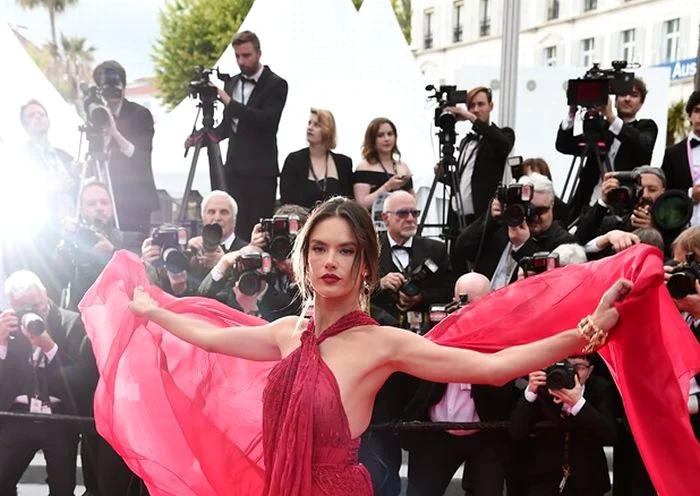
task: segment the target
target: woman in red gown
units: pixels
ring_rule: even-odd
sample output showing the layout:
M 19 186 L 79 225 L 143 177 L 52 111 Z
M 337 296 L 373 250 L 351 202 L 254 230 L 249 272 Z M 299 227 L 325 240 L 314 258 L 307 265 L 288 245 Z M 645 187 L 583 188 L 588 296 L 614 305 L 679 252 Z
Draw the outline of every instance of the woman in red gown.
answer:
M 209 302 L 173 302 L 153 288 L 134 287 L 129 309 L 141 319 L 121 313 L 134 280 L 144 282 L 143 276 L 127 278 L 126 284 L 108 269 L 81 305 L 102 375 L 101 387 L 96 398 L 97 428 L 147 483 L 152 494 L 200 494 L 263 494 L 267 496 L 370 496 L 373 490 L 367 471 L 356 461 L 359 438 L 368 425 L 375 394 L 391 373 L 401 371 L 430 381 L 478 383 L 498 385 L 575 353 L 600 346 L 618 319 L 617 305 L 632 290 L 632 282 L 616 277 L 595 308 L 601 288 L 590 285 L 587 292 L 598 293 L 575 302 L 578 315 L 561 314 L 561 322 L 576 323 L 587 308 L 596 310 L 576 328 L 560 332 L 547 319 L 538 330 L 531 323 L 527 332 L 504 331 L 502 337 L 474 337 L 475 347 L 488 353 L 439 345 L 413 333 L 377 325 L 360 308 L 377 279 L 378 243 L 368 212 L 353 201 L 336 198 L 318 207 L 299 235 L 295 248 L 295 271 L 303 293 L 314 292 L 314 317 L 307 322 L 293 316 L 262 325 Z M 437 341 L 460 346 L 454 332 L 463 329 L 464 319 L 457 316 L 435 330 Z M 261 362 L 258 366 L 244 366 L 220 354 Z M 150 402 L 163 418 L 140 417 Z M 112 334 L 99 327 L 113 320 L 120 323 Z M 260 406 L 254 402 L 262 386 L 262 419 L 255 415 Z M 262 462 L 257 436 L 262 421 Z M 516 316 L 522 309 L 505 304 Z M 574 297 L 565 293 L 556 297 L 561 301 Z M 149 422 L 148 429 L 139 429 L 138 422 Z M 476 332 L 484 332 L 481 326 L 474 322 Z M 230 392 L 234 399 L 220 397 Z M 235 328 L 221 327 L 226 321 Z

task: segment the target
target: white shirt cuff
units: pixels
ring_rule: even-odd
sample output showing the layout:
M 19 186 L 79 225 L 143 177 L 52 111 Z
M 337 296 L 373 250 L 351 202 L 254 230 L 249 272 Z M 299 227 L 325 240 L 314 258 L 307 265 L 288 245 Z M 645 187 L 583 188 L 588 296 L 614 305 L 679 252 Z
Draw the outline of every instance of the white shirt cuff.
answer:
M 128 143 L 126 147 L 120 148 L 120 150 L 126 157 L 131 158 L 133 155 L 135 151 L 135 147 L 132 143 Z
M 598 236 L 587 243 L 584 248 L 586 253 L 598 253 L 602 251 L 603 249 L 598 246 L 597 241 L 601 236 Z
M 537 394 L 532 392 L 529 388 L 529 385 L 524 391 L 524 396 L 526 400 L 530 403 L 534 403 L 535 402 L 537 398 Z
M 218 282 L 223 279 L 224 275 L 217 267 L 218 266 L 214 266 L 211 270 L 210 273 L 211 277 L 214 282 Z
M 525 243 L 524 243 L 517 246 L 513 246 L 512 250 L 513 252 L 517 252 L 519 250 L 523 247 Z
M 8 346 L 6 345 L 0 345 L 0 360 L 5 360 L 7 356 L 8 348 Z
M 574 127 L 574 120 L 568 116 L 568 113 L 566 118 L 562 120 L 561 125 L 561 130 L 566 131 Z
M 569 412 L 572 416 L 576 416 L 580 411 L 586 403 L 586 399 L 582 396 L 569 410 Z
M 691 397 L 690 395 L 688 402 L 688 406 L 689 414 L 694 415 L 694 414 L 698 414 L 699 410 L 699 399 L 698 395 L 692 395 Z
M 619 134 L 624 123 L 620 117 L 616 117 L 609 127 L 609 131 L 616 136 Z
M 48 352 L 44 353 L 45 357 L 46 355 L 47 363 L 51 363 L 51 362 L 55 357 L 58 351 L 58 345 L 54 343 L 54 345 Z

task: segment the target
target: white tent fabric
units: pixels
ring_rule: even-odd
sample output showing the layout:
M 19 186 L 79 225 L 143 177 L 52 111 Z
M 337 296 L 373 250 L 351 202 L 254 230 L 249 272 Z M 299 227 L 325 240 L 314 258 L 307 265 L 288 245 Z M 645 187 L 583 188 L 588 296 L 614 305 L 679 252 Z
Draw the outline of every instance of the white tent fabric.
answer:
M 19 117 L 21 106 L 32 98 L 38 100 L 46 107 L 51 124 L 49 139 L 51 144 L 68 152 L 75 156 L 78 150 L 79 138 L 78 126 L 82 123 L 77 114 L 58 92 L 31 58 L 4 19 L 0 18 L 0 41 L 2 65 L 5 69 L 0 81 L 0 92 L 3 96 L 0 100 L 0 138 L 7 146 L 19 146 L 27 142 L 27 136 L 21 125 Z
M 256 0 L 241 28 L 256 32 L 261 41 L 262 62 L 289 82 L 289 93 L 278 134 L 280 168 L 287 154 L 305 146 L 305 129 L 310 107 L 327 108 L 334 113 L 338 127 L 338 152 L 350 155 L 357 163 L 365 129 L 372 118 L 382 115 L 395 121 L 399 134 L 399 145 L 405 160 L 413 170 L 417 185 L 429 185 L 435 160 L 429 137 L 430 132 L 429 121 L 416 117 L 424 108 L 425 96 L 420 94 L 420 74 L 415 64 L 411 67 L 406 63 L 412 56 L 390 8 L 391 18 L 386 18 L 383 4 L 368 10 L 364 16 L 366 28 L 361 29 L 359 16 L 350 0 Z M 195 102 L 189 99 L 182 102 L 156 124 L 153 161 L 157 184 L 175 196 L 181 196 L 191 160 L 182 158 L 181 144 L 190 130 L 196 113 Z M 196 189 L 208 192 L 208 167 L 205 152 L 200 157 L 195 184 Z M 217 64 L 223 72 L 238 73 L 233 50 L 229 45 Z M 221 145 L 223 157 L 226 152 L 226 141 Z M 380 29 L 370 28 L 378 23 L 384 26 Z M 391 38 L 398 39 L 402 44 L 387 41 Z M 362 42 L 364 36 L 370 36 L 368 43 Z

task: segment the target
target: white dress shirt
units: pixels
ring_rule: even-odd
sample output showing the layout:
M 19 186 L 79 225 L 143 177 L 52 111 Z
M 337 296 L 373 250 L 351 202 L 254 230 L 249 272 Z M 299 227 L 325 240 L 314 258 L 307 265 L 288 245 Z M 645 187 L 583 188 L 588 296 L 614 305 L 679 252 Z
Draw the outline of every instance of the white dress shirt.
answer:
M 402 272 L 409 266 L 410 262 L 410 257 L 408 252 L 404 250 L 394 250 L 393 247 L 399 245 L 391 236 L 387 231 L 387 236 L 389 244 L 391 250 L 391 254 L 392 260 L 395 266 Z M 406 241 L 406 242 L 400 245 L 406 248 L 412 248 L 413 236 Z
M 583 395 L 585 391 L 585 383 L 581 390 L 581 398 L 572 407 L 567 404 L 562 404 L 562 411 L 567 414 L 572 416 L 576 416 L 587 402 Z M 530 403 L 534 403 L 537 398 L 537 394 L 531 391 L 528 386 L 524 392 L 524 396 L 526 400 Z
M 48 352 L 43 353 L 40 347 L 33 347 L 32 357 L 30 359 L 31 363 L 43 368 L 47 364 L 52 362 L 58 351 L 58 345 L 54 343 L 54 345 Z M 25 405 L 29 405 L 30 401 L 27 393 L 16 397 L 14 402 Z M 0 360 L 5 360 L 7 357 L 8 349 L 8 345 L 0 345 Z M 48 400 L 52 403 L 59 403 L 60 399 L 50 396 Z M 46 356 L 46 361 L 42 360 L 42 355 Z
M 249 77 L 242 74 L 233 89 L 232 99 L 237 102 L 243 105 L 247 105 L 251 95 L 254 90 L 256 85 L 248 81 L 244 81 L 242 77 L 258 82 L 265 67 L 261 64 L 259 70 L 253 75 Z M 233 132 L 237 133 L 238 118 L 234 118 L 232 124 Z
M 473 397 L 471 392 L 472 388 L 472 384 L 455 383 L 453 384 L 448 384 L 445 393 L 440 401 L 431 407 L 430 414 L 431 421 L 436 422 L 461 422 L 465 423 L 480 422 Z M 478 430 L 449 430 L 448 433 L 461 436 L 475 433 Z
M 466 161 L 466 165 L 462 163 L 458 164 L 459 170 L 464 166 L 459 185 L 463 211 L 464 215 L 474 214 L 472 187 L 472 180 L 477 152 L 477 148 L 480 142 L 479 138 L 469 141 L 463 153 L 460 158 Z M 454 211 L 458 211 L 456 203 L 452 205 Z
M 693 148 L 692 147 L 689 159 L 692 159 L 692 163 L 689 164 L 692 170 L 694 166 L 696 170 L 700 170 L 700 146 L 697 146 Z M 690 223 L 693 226 L 700 225 L 700 203 L 693 205 L 693 212 Z M 700 140 L 700 137 L 693 132 L 691 132 L 684 143 L 686 147 L 689 140 L 693 139 Z M 691 187 L 688 192 L 689 197 L 692 199 L 692 192 L 693 188 Z M 700 184 L 700 177 L 695 182 L 695 184 Z M 686 153 L 686 149 L 684 149 L 682 153 Z M 691 172 L 691 178 L 693 178 L 693 174 Z
M 124 147 L 119 147 L 122 154 L 131 159 L 135 151 L 135 146 L 130 142 Z M 105 145 L 105 151 L 108 151 L 112 137 L 105 131 L 104 143 Z M 121 111 L 123 103 L 123 100 L 119 105 L 115 112 L 113 112 L 113 117 L 116 122 Z M 109 109 L 106 111 L 110 111 Z

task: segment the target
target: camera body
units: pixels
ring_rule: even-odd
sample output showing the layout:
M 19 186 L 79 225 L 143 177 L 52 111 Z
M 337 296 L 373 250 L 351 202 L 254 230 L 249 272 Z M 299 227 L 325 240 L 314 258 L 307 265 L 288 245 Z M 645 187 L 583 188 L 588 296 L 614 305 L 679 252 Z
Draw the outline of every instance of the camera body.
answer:
M 559 267 L 559 253 L 541 252 L 536 252 L 531 256 L 522 258 L 519 263 L 525 274 L 532 273 L 539 274 L 552 269 Z
M 96 260 L 91 251 L 100 239 L 99 235 L 104 231 L 103 226 L 99 225 L 88 225 L 73 219 L 64 219 L 63 237 L 57 248 L 57 252 L 62 255 L 66 256 L 74 267 L 87 267 Z
M 610 95 L 622 95 L 632 93 L 635 73 L 623 71 L 628 65 L 627 61 L 612 61 L 612 69 L 601 69 L 599 64 L 595 63 L 581 78 L 568 80 L 567 89 L 567 102 L 569 106 L 577 106 L 589 108 L 608 104 Z
M 220 80 L 226 82 L 230 80 L 232 76 L 220 72 L 218 68 L 206 69 L 202 66 L 198 66 L 196 69 L 197 73 L 197 79 L 189 82 L 188 92 L 192 98 L 197 99 L 197 98 L 204 102 L 212 103 L 216 101 L 218 96 L 218 90 L 211 82 L 211 75 L 215 72 Z
M 523 221 L 530 222 L 534 219 L 534 210 L 531 203 L 534 193 L 534 187 L 530 184 L 512 184 L 508 186 L 500 186 L 497 188 L 496 197 L 502 205 L 502 220 L 509 226 L 513 227 L 521 225 Z
M 237 258 L 235 268 L 236 273 L 238 274 L 238 287 L 243 295 L 252 296 L 258 293 L 261 289 L 262 281 L 271 273 L 272 265 L 270 254 L 266 253 L 246 253 Z
M 34 311 L 32 307 L 22 307 L 16 311 L 18 321 L 20 326 L 25 328 L 25 329 L 30 335 L 38 337 L 46 331 L 46 325 L 44 319 Z
M 186 252 L 184 248 L 187 243 L 187 231 L 183 228 L 166 224 L 158 227 L 152 232 L 152 244 L 161 247 L 161 263 L 169 273 L 180 273 L 189 269 L 189 262 L 190 254 Z
M 221 244 L 223 235 L 222 227 L 216 223 L 203 225 L 202 231 L 203 251 L 207 253 L 212 253 L 216 251 Z
M 446 107 L 455 106 L 458 104 L 466 103 L 467 97 L 467 90 L 457 90 L 457 87 L 453 85 L 442 85 L 436 88 L 432 84 L 426 87 L 426 91 L 432 91 L 435 93 L 429 97 L 437 100 L 438 106 L 435 110 L 434 122 L 435 126 L 443 130 L 449 131 L 453 131 L 456 123 L 455 117 L 452 113 L 444 111 Z
M 547 375 L 546 384 L 548 389 L 573 389 L 575 386 L 575 375 L 576 373 L 573 366 L 566 360 L 563 360 L 551 365 L 544 370 Z
M 429 315 L 431 323 L 435 324 L 441 321 L 449 315 L 464 307 L 469 303 L 467 294 L 460 294 L 459 299 L 446 304 L 435 304 L 430 306 Z
M 260 224 L 267 237 L 267 250 L 272 257 L 278 261 L 286 260 L 291 256 L 291 252 L 297 235 L 299 230 L 299 216 L 292 214 L 290 215 L 276 215 L 269 219 L 261 219 Z
M 619 181 L 620 186 L 608 192 L 607 197 L 607 203 L 614 214 L 622 216 L 626 215 L 632 212 L 640 200 L 643 193 L 643 188 L 641 184 L 641 175 L 633 171 L 621 171 L 614 173 L 614 177 Z
M 439 268 L 437 264 L 431 259 L 427 258 L 422 264 L 410 271 L 406 278 L 407 279 L 403 286 L 399 289 L 407 296 L 412 297 L 418 295 L 422 289 L 422 284 L 428 276 L 437 272 Z
M 107 126 L 109 122 L 109 110 L 103 96 L 102 90 L 98 86 L 92 85 L 85 89 L 84 90 L 83 108 L 89 123 L 94 126 L 101 129 Z
M 687 253 L 685 262 L 674 267 L 666 284 L 670 294 L 675 300 L 696 293 L 695 286 L 695 282 L 700 279 L 700 263 L 697 262 L 693 253 Z

